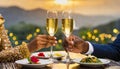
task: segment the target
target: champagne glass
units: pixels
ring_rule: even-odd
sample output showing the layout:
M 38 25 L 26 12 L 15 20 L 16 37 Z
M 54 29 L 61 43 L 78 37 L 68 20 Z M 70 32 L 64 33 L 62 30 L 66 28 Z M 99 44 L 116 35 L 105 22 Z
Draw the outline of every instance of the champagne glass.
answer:
M 67 39 L 72 33 L 73 31 L 73 18 L 71 16 L 71 11 L 66 12 L 64 11 L 63 10 L 62 17 L 62 30 Z M 68 47 L 64 47 L 67 53 L 66 60 L 66 62 L 70 62 L 70 58 L 69 53 L 66 48 Z
M 50 36 L 54 36 L 54 35 L 57 31 L 58 25 L 57 12 L 58 11 L 47 11 L 47 16 L 46 23 L 46 27 L 47 31 Z M 53 46 L 51 46 L 50 51 L 50 57 L 52 61 L 53 59 Z

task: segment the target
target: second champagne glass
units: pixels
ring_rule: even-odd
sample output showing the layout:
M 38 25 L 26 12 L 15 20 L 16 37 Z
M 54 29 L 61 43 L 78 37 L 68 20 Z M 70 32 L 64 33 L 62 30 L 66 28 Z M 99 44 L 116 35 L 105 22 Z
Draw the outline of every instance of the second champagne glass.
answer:
M 69 12 L 63 12 L 62 15 L 62 30 L 64 34 L 66 37 L 67 38 L 72 34 L 73 30 L 73 18 L 71 18 L 71 11 L 67 11 Z M 66 48 L 68 47 L 64 47 L 67 53 L 66 60 L 66 62 L 71 62 L 70 59 L 69 53 Z
M 47 16 L 46 23 L 46 27 L 47 31 L 50 36 L 54 36 L 54 35 L 57 31 L 58 25 L 57 12 L 58 11 L 47 11 Z M 51 55 L 50 53 L 50 57 L 53 61 L 53 46 L 51 46 L 50 51 Z

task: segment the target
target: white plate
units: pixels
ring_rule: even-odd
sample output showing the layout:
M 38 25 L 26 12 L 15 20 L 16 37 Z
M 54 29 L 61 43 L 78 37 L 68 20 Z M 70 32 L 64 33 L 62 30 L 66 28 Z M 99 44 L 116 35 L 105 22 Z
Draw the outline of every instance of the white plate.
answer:
M 72 60 L 74 61 L 72 62 L 75 62 L 85 66 L 96 66 L 94 67 L 99 66 L 101 66 L 107 64 L 111 63 L 110 62 L 110 60 L 104 59 L 99 58 L 99 60 L 103 63 L 86 63 L 80 62 L 81 60 L 81 58 L 77 58 Z
M 53 52 L 53 58 L 56 59 L 58 59 L 64 57 L 66 54 L 62 52 Z M 44 53 L 45 57 L 42 58 L 47 58 L 45 59 L 50 58 L 50 52 L 41 52 Z M 32 53 L 32 56 L 38 56 L 38 53 L 40 52 L 35 52 L 37 53 Z M 57 54 L 55 53 L 62 55 L 60 56 L 54 55 L 55 54 Z
M 41 64 L 29 64 L 29 61 L 26 59 L 21 59 L 23 60 L 18 60 L 14 62 L 16 63 L 26 67 L 38 68 L 43 67 L 47 65 L 53 63 L 48 59 L 44 60 L 46 59 L 38 59 L 40 60 L 39 63 Z

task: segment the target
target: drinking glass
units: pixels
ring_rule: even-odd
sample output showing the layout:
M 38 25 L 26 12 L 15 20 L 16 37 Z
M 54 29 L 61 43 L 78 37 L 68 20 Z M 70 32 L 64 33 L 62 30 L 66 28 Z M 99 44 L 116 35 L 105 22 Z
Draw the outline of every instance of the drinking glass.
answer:
M 54 35 L 57 31 L 58 25 L 57 12 L 58 11 L 47 11 L 47 15 L 46 24 L 46 29 L 48 33 L 50 36 L 54 36 Z M 50 57 L 53 62 L 53 46 L 51 46 L 50 51 Z
M 67 39 L 72 33 L 73 31 L 73 18 L 71 16 L 71 11 L 66 12 L 64 11 L 63 10 L 62 17 L 62 30 Z M 64 47 L 67 53 L 66 60 L 66 62 L 70 62 L 70 58 L 69 53 L 66 48 L 68 47 Z

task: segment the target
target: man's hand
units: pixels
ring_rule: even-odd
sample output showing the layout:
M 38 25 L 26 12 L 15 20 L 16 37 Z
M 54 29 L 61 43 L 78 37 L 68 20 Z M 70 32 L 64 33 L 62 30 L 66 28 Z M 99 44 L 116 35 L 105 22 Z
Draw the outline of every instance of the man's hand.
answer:
M 68 51 L 78 53 L 86 53 L 87 52 L 89 48 L 89 44 L 83 40 L 76 36 L 72 35 L 70 37 L 65 39 L 63 42 L 63 47 Z

